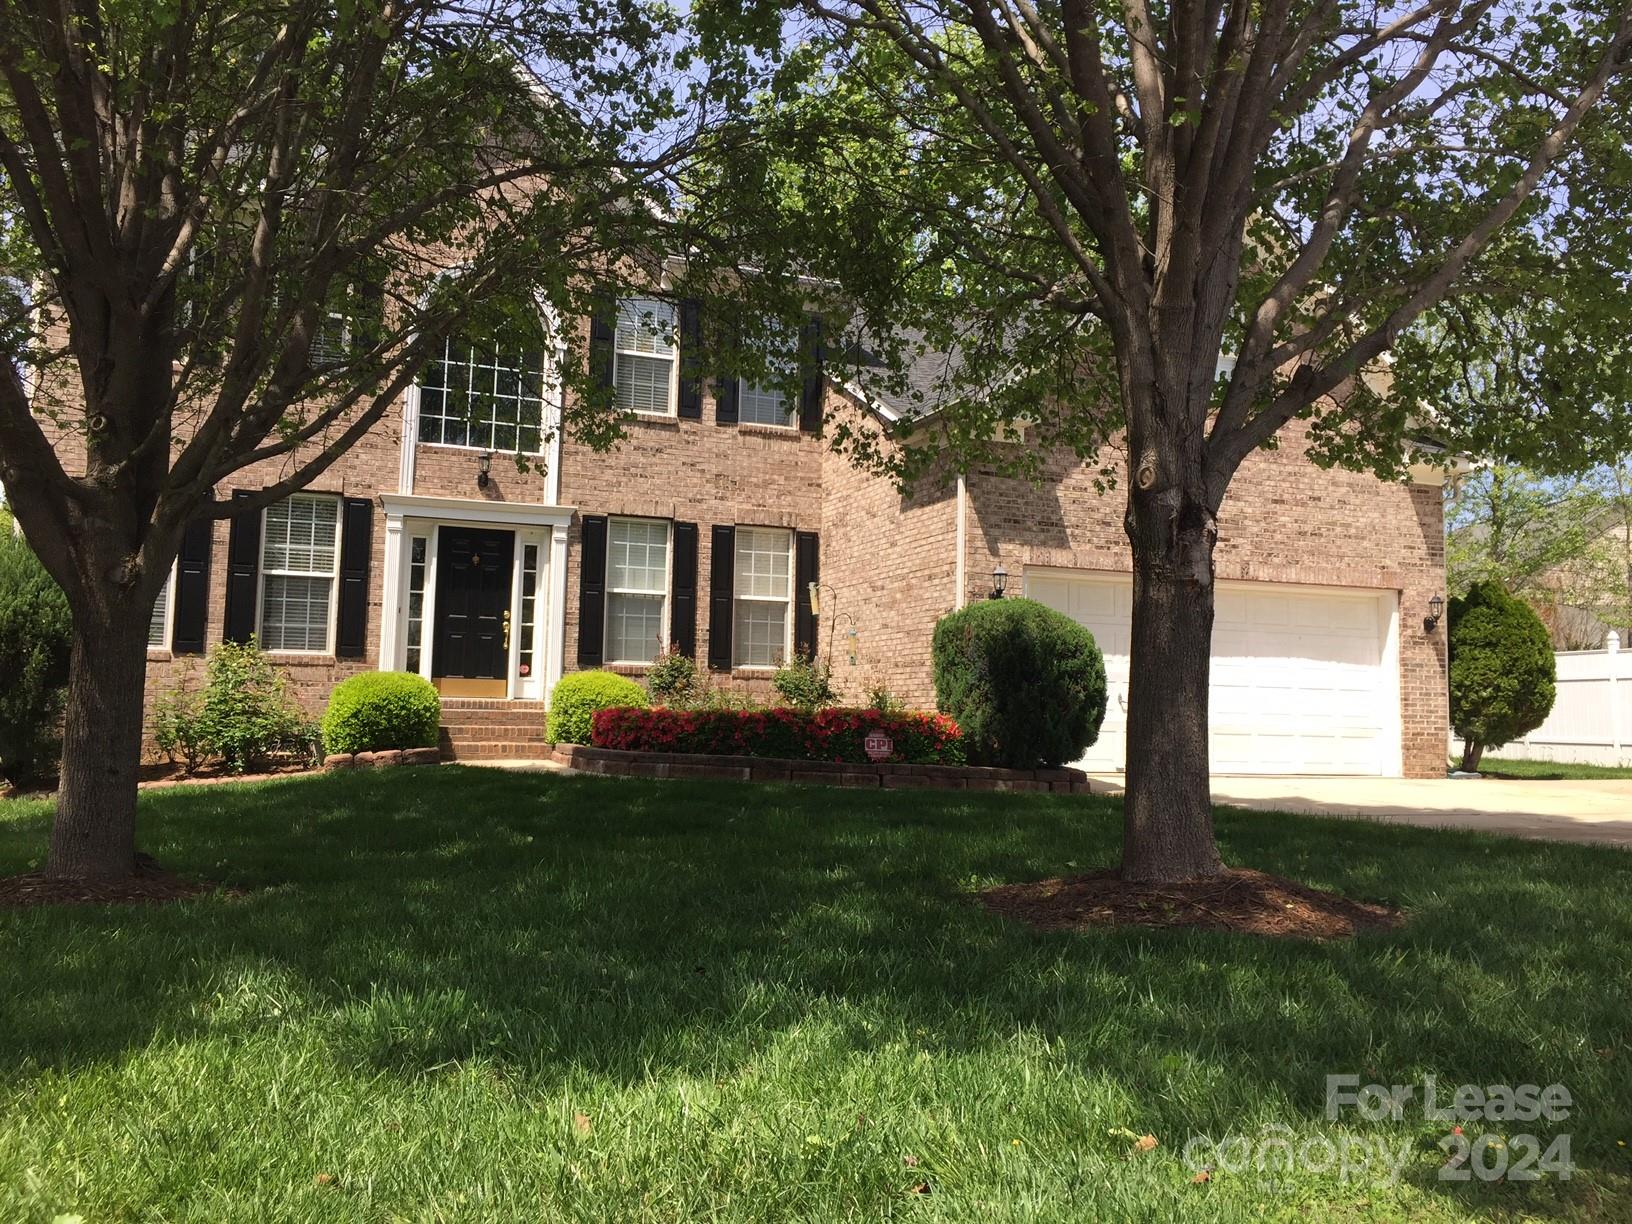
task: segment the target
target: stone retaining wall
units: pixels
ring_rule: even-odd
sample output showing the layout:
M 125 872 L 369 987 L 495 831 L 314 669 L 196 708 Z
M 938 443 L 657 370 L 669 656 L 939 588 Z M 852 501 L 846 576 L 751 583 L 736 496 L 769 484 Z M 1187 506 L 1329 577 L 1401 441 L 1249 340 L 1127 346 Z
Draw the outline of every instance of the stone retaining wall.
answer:
M 1090 781 L 1083 772 L 1070 768 L 1022 770 L 961 766 L 879 763 L 840 763 L 755 757 L 617 750 L 558 743 L 551 759 L 560 764 L 582 772 L 631 777 L 720 779 L 763 782 L 787 782 L 869 788 L 919 788 L 1070 793 L 1091 793 Z M 1108 788 L 1096 787 L 1094 793 Z

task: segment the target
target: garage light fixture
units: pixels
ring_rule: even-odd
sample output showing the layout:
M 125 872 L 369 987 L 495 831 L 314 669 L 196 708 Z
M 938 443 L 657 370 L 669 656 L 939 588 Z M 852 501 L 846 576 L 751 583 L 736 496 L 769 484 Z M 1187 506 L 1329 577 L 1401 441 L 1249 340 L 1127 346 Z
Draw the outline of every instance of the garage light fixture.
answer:
M 999 564 L 992 572 L 992 587 L 989 598 L 995 600 L 1004 598 L 1008 576 L 1007 571 Z
M 1423 623 L 1424 632 L 1433 633 L 1440 622 L 1444 605 L 1443 599 L 1437 594 L 1428 602 L 1429 615 L 1424 618 Z
M 490 474 L 492 458 L 492 451 L 483 451 L 478 460 L 476 483 L 479 489 L 485 490 L 490 482 Z

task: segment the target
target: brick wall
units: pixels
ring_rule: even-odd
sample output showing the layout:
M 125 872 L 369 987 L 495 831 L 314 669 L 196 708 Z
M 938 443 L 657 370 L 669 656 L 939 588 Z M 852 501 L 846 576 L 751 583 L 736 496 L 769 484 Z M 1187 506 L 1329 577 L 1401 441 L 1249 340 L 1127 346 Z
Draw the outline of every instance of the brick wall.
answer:
M 716 422 L 712 387 L 704 390 L 701 419 L 642 417 L 629 422 L 627 435 L 608 453 L 598 453 L 580 441 L 565 439 L 561 462 L 560 504 L 578 509 L 569 535 L 564 640 L 564 670 L 577 670 L 581 517 L 585 514 L 662 518 L 698 525 L 696 658 L 703 667 L 709 652 L 708 597 L 713 525 L 761 526 L 820 532 L 823 526 L 822 442 L 819 436 L 790 427 Z M 737 669 L 712 675 L 715 685 L 770 696 L 769 673 L 761 669 Z M 644 666 L 614 666 L 612 670 L 642 675 Z

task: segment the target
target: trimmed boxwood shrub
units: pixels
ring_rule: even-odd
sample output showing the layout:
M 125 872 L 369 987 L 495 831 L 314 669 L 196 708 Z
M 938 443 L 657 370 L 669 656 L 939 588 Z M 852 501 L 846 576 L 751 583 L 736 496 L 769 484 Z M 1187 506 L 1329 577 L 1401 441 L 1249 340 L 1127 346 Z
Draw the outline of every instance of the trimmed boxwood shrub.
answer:
M 1556 661 L 1547 630 L 1534 611 L 1493 582 L 1481 582 L 1450 602 L 1448 624 L 1450 714 L 1454 731 L 1464 742 L 1463 769 L 1476 771 L 1484 749 L 1501 746 L 1539 727 L 1553 707 L 1556 693 Z
M 1107 686 L 1102 656 L 1091 634 L 1071 618 L 1033 600 L 1017 598 L 977 602 L 943 617 L 936 625 L 932 641 L 933 679 L 938 708 L 952 717 L 962 729 L 970 762 L 1020 769 L 1057 766 L 1077 760 L 1096 739 L 1106 710 Z
M 431 747 L 437 746 L 441 708 L 436 688 L 421 676 L 404 672 L 366 672 L 346 679 L 333 689 L 321 727 L 325 750 L 331 754 Z
M 730 755 L 852 763 L 870 763 L 864 744 L 868 733 L 880 729 L 892 738 L 894 750 L 888 761 L 925 764 L 963 764 L 966 758 L 958 724 L 944 715 L 919 712 L 891 712 L 837 708 L 808 711 L 786 708 L 747 711 L 608 708 L 594 714 L 591 745 L 609 749 Z
M 640 684 L 630 678 L 602 670 L 591 670 L 567 674 L 557 683 L 552 693 L 546 731 L 547 739 L 553 743 L 590 744 L 592 717 L 597 711 L 615 707 L 647 708 L 648 695 Z
M 56 772 L 60 751 L 59 727 L 68 677 L 72 635 L 71 619 L 66 597 L 23 538 L 13 534 L 8 516 L 0 513 L 0 678 L 0 777 L 20 787 L 44 781 Z

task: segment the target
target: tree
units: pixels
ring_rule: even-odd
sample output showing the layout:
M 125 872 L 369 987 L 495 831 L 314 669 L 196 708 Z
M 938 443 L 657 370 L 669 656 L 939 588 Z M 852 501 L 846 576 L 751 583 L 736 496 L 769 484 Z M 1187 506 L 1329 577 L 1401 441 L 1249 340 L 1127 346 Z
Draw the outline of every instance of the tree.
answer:
M 1602 179 L 1567 158 L 1588 118 L 1624 104 L 1632 3 L 1523 6 L 1487 0 L 1431 0 L 1391 6 L 1340 0 L 923 3 L 919 0 L 801 0 L 807 41 L 778 64 L 761 120 L 777 146 L 719 172 L 734 194 L 771 201 L 742 231 L 789 235 L 854 304 L 846 326 L 876 338 L 902 319 L 922 324 L 928 344 L 952 353 L 935 428 L 966 462 L 1004 421 L 1026 420 L 1041 446 L 1071 446 L 1084 455 L 1109 437 L 1125 438 L 1126 527 L 1135 570 L 1122 876 L 1147 882 L 1207 876 L 1223 870 L 1213 834 L 1208 780 L 1208 672 L 1219 512 L 1238 465 L 1295 419 L 1307 419 L 1316 458 L 1396 474 L 1404 470 L 1414 410 L 1431 388 L 1403 380 L 1384 358 L 1413 328 L 1447 330 L 1435 307 L 1481 287 L 1472 277 L 1498 242 L 1539 262 L 1557 214 L 1551 193 Z M 1567 184 L 1548 176 L 1558 166 L 1580 173 Z
M 627 271 L 628 253 L 663 249 L 665 176 L 694 132 L 680 112 L 672 12 L 646 0 L 479 0 L 451 7 L 428 0 L 147 3 L 142 0 L 21 0 L 0 10 L 0 245 L 9 259 L 0 313 L 0 481 L 22 527 L 72 608 L 73 641 L 59 798 L 46 869 L 53 876 L 116 878 L 132 873 L 147 621 L 188 522 L 262 507 L 311 481 L 380 420 L 437 346 L 478 311 L 540 300 L 562 319 L 582 315 L 591 285 Z M 212 492 L 238 469 L 279 459 L 283 477 L 233 505 Z M 593 395 L 571 400 L 581 430 L 606 438 Z
M 1453 730 L 1465 741 L 1461 769 L 1476 772 L 1484 750 L 1508 743 L 1541 725 L 1552 708 L 1556 693 L 1556 664 L 1546 628 L 1530 607 L 1506 592 L 1498 582 L 1477 582 L 1466 594 L 1452 598 L 1448 612 L 1448 630 L 1451 714 Z

